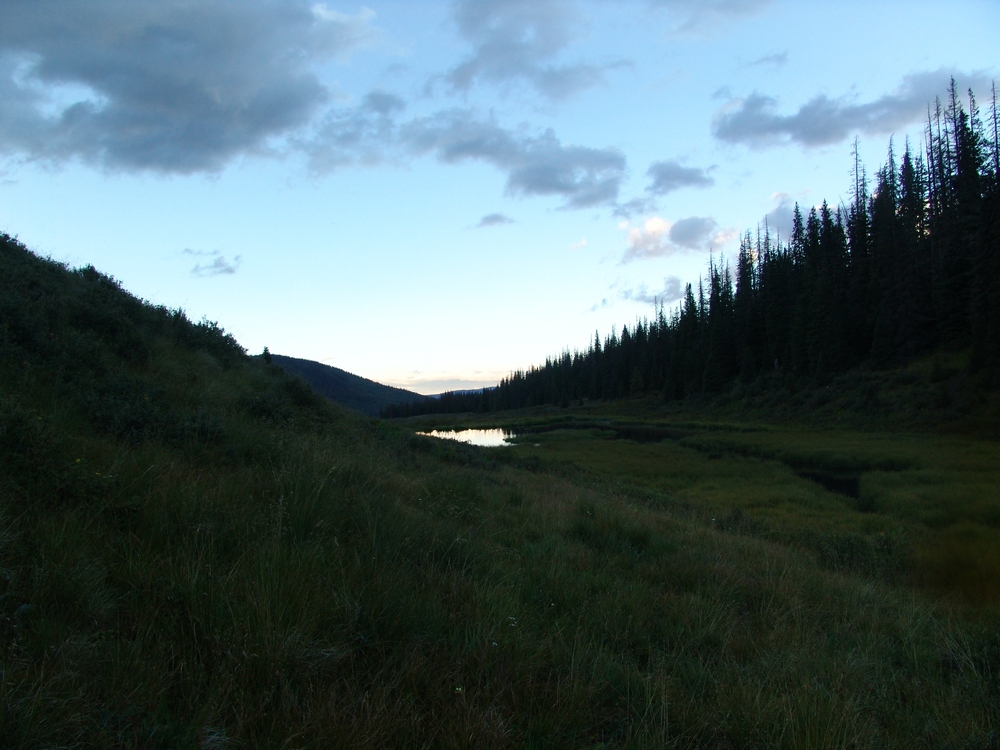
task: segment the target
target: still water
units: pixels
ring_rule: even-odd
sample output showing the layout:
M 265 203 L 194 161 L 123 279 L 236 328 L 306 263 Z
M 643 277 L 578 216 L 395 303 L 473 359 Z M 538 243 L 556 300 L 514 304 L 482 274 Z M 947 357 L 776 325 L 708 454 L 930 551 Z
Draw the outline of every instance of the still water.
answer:
M 497 447 L 510 445 L 508 439 L 514 437 L 514 433 L 497 428 L 495 429 L 470 429 L 459 431 L 441 431 L 435 430 L 428 432 L 419 432 L 416 434 L 438 438 L 454 440 L 479 446 L 490 447 Z

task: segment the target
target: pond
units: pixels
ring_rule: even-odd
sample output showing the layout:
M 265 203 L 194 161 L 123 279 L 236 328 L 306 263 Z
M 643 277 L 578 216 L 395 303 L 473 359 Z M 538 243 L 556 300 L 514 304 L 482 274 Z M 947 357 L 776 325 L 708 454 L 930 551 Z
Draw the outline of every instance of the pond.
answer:
M 454 440 L 484 447 L 498 447 L 511 445 L 508 440 L 515 436 L 513 432 L 496 428 L 494 429 L 469 429 L 458 431 L 443 431 L 433 430 L 429 432 L 417 432 L 418 435 L 428 436 L 443 439 Z
M 443 439 L 455 440 L 478 446 L 491 447 L 512 446 L 512 438 L 550 432 L 557 430 L 588 432 L 603 439 L 632 440 L 638 442 L 657 442 L 667 439 L 678 439 L 688 436 L 689 432 L 653 425 L 613 425 L 602 422 L 582 422 L 574 424 L 544 424 L 518 427 L 516 431 L 503 428 L 454 430 L 433 430 L 416 434 Z

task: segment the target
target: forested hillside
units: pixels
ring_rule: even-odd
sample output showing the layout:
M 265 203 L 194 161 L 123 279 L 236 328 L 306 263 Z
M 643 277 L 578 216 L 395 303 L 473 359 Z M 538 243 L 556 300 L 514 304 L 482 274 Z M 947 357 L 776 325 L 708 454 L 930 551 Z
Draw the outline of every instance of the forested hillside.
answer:
M 985 116 L 970 91 L 965 103 L 953 83 L 946 101 L 930 106 L 923 145 L 889 143 L 887 161 L 870 181 L 855 153 L 853 194 L 848 204 L 796 210 L 791 237 L 777 237 L 765 226 L 743 236 L 734 268 L 722 259 L 710 261 L 707 277 L 695 287 L 688 285 L 679 306 L 599 339 L 583 352 L 565 352 L 528 371 L 517 371 L 483 394 L 447 394 L 438 400 L 392 406 L 383 412 L 387 417 L 437 412 L 492 411 L 579 399 L 614 399 L 637 393 L 660 392 L 667 401 L 722 391 L 738 379 L 750 384 L 765 376 L 800 385 L 820 384 L 832 375 L 861 365 L 885 368 L 940 349 L 971 351 L 969 368 L 988 388 L 1000 369 L 1000 135 L 995 88 Z
M 377 416 L 381 409 L 388 405 L 403 402 L 416 402 L 426 399 L 422 395 L 403 389 L 385 385 L 319 362 L 281 355 L 269 355 L 272 361 L 287 372 L 303 379 L 318 393 L 341 405 L 361 412 L 370 416 Z

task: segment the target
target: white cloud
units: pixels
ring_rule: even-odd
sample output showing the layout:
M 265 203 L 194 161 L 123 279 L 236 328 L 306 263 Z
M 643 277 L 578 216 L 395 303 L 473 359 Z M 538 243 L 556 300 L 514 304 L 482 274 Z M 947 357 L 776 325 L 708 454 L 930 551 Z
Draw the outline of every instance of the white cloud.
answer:
M 627 248 L 622 260 L 622 264 L 633 260 L 668 256 L 689 251 L 710 250 L 733 241 L 738 234 L 732 229 L 719 229 L 717 222 L 709 217 L 690 217 L 673 222 L 668 221 L 660 217 L 651 217 L 639 226 L 632 226 L 627 222 L 619 223 L 619 228 L 626 232 Z
M 663 219 L 658 217 L 649 218 L 641 227 L 627 227 L 627 241 L 628 249 L 626 253 L 625 260 L 640 258 L 657 257 L 671 254 L 677 249 L 672 247 L 667 239 L 671 224 Z

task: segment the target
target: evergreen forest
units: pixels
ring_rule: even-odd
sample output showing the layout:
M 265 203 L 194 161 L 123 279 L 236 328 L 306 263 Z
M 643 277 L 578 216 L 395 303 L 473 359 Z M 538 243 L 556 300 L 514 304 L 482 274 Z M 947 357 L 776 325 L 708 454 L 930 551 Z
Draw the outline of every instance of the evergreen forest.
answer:
M 854 147 L 853 188 L 849 204 L 823 205 L 803 211 L 796 205 L 791 237 L 775 236 L 767 225 L 743 236 L 734 268 L 724 259 L 711 259 L 706 278 L 687 286 L 678 307 L 667 312 L 661 304 L 652 320 L 643 319 L 601 339 L 597 334 L 588 349 L 549 358 L 544 365 L 512 373 L 494 388 L 472 393 L 445 393 L 440 398 L 385 407 L 383 416 L 506 410 L 587 399 L 611 400 L 642 393 L 659 393 L 669 401 L 722 392 L 736 383 L 818 385 L 839 373 L 858 367 L 887 368 L 936 351 L 968 351 L 970 369 L 985 386 L 995 383 L 1000 369 L 1000 128 L 994 84 L 988 112 L 982 112 L 971 90 L 963 98 L 953 81 L 945 100 L 929 106 L 923 143 L 917 149 L 908 140 L 901 148 L 890 140 L 886 162 L 870 181 Z

